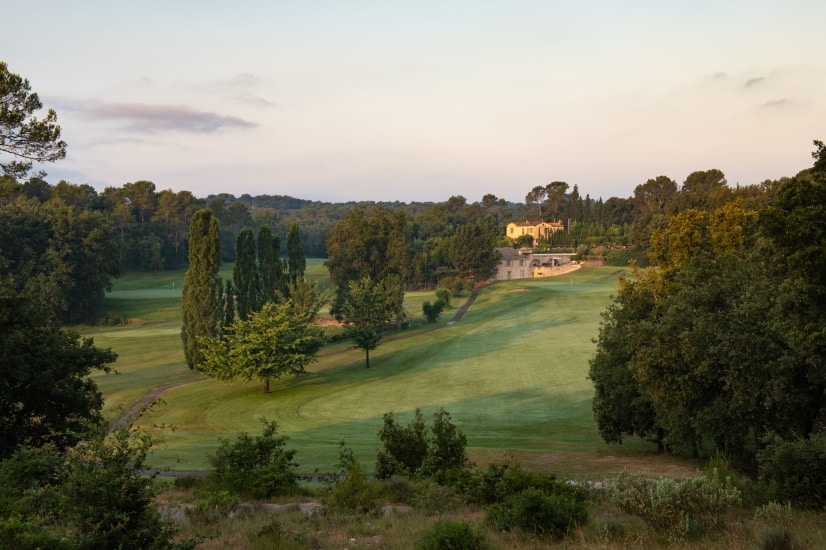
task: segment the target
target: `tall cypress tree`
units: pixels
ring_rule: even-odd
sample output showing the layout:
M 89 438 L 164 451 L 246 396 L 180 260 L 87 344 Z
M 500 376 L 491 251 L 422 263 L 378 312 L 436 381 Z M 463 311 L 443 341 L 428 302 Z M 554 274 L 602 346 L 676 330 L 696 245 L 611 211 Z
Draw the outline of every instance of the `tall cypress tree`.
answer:
M 306 261 L 302 244 L 300 240 L 299 227 L 297 222 L 292 222 L 290 229 L 288 233 L 286 242 L 288 255 L 288 281 L 294 283 L 298 278 L 303 277 L 306 267 Z
M 237 297 L 236 304 L 238 316 L 241 320 L 246 321 L 251 313 L 258 311 L 263 304 L 260 296 L 261 292 L 256 261 L 256 251 L 255 238 L 251 229 L 245 227 L 238 235 L 236 242 L 236 258 L 233 270 L 233 278 Z
M 202 361 L 201 345 L 198 341 L 199 337 L 210 337 L 220 334 L 223 314 L 221 297 L 222 286 L 219 274 L 221 258 L 220 251 L 219 222 L 210 209 L 202 209 L 194 214 L 190 223 L 189 254 L 189 267 L 185 275 L 184 284 L 182 291 L 182 337 L 187 364 L 192 369 L 198 369 Z
M 259 270 L 263 300 L 265 303 L 269 301 L 275 301 L 275 293 L 278 291 L 284 292 L 283 271 L 282 263 L 279 257 L 280 251 L 280 240 L 278 236 L 273 234 L 269 226 L 264 225 L 259 228 L 257 241 Z

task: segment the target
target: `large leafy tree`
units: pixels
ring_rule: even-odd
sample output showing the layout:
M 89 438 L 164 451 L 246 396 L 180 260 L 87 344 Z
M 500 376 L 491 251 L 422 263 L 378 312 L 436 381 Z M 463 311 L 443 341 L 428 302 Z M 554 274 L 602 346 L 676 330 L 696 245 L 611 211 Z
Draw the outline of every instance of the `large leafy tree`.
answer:
M 349 283 L 367 277 L 375 281 L 383 280 L 388 274 L 396 274 L 404 280 L 409 273 L 411 252 L 410 244 L 407 238 L 410 222 L 406 212 L 395 212 L 383 207 L 375 207 L 369 211 L 362 208 L 352 208 L 331 230 L 327 242 L 328 259 L 326 263 L 332 280 L 336 287 L 336 296 L 330 310 L 337 316 L 347 295 Z
M 655 435 L 668 449 L 695 454 L 720 449 L 742 465 L 754 468 L 755 454 L 770 433 L 786 438 L 807 437 L 816 432 L 826 411 L 825 314 L 823 234 L 826 226 L 824 176 L 816 167 L 781 185 L 773 205 L 757 215 L 737 199 L 711 211 L 684 209 L 652 234 L 652 258 L 657 265 L 624 285 L 605 315 L 589 374 L 596 388 L 593 410 L 604 440 L 620 442 L 623 435 Z M 720 191 L 722 175 L 717 172 L 692 175 L 693 186 L 688 192 Z
M 307 365 L 316 360 L 317 353 L 323 343 L 323 332 L 313 321 L 318 309 L 300 310 L 289 300 L 281 303 L 267 302 L 259 312 L 252 313 L 247 320 L 240 320 L 231 325 L 223 337 L 208 337 L 200 339 L 204 347 L 201 372 L 222 382 L 259 380 L 263 383 L 264 393 L 269 393 L 270 381 L 287 374 L 296 375 L 304 374 Z
M 203 360 L 201 338 L 216 336 L 220 334 L 224 311 L 222 297 L 222 283 L 218 274 L 221 262 L 220 250 L 219 223 L 210 209 L 202 209 L 195 213 L 190 224 L 189 267 L 185 275 L 184 284 L 182 291 L 182 337 L 187 364 L 192 369 L 200 369 Z
M 110 371 L 109 364 L 115 361 L 117 355 L 109 350 L 95 347 L 91 338 L 84 338 L 49 321 L 47 313 L 30 297 L 19 294 L 0 282 L 0 385 L 0 458 L 8 456 L 18 445 L 35 446 L 51 443 L 61 448 L 77 443 L 87 422 L 101 419 L 102 396 L 88 375 L 94 370 Z
M 484 221 L 470 225 L 461 226 L 451 238 L 449 257 L 450 262 L 460 277 L 476 283 L 480 283 L 489 279 L 495 274 L 500 257 L 499 251 L 494 250 L 498 236 L 495 222 L 491 216 L 487 223 Z
M 61 129 L 56 123 L 57 115 L 51 108 L 43 118 L 38 119 L 36 114 L 43 106 L 37 94 L 31 91 L 31 87 L 27 79 L 9 71 L 6 63 L 0 60 L 0 152 L 10 155 L 13 159 L 0 161 L 0 169 L 3 173 L 19 178 L 25 177 L 31 168 L 33 162 L 52 162 L 65 158 L 67 144 L 60 139 Z
M 117 255 L 118 242 L 108 216 L 99 211 L 79 209 L 56 201 L 43 204 L 34 199 L 26 200 L 21 196 L 0 207 L 0 272 L 7 283 L 16 291 L 35 297 L 40 304 L 47 307 L 52 317 L 71 322 L 89 322 L 103 300 L 105 291 L 110 288 L 112 279 L 120 273 Z

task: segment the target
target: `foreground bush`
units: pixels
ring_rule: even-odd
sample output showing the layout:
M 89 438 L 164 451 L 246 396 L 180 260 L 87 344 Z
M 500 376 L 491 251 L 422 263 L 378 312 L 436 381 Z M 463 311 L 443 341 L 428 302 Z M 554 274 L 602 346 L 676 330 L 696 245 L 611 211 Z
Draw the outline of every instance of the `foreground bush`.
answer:
M 772 439 L 758 455 L 760 478 L 774 489 L 777 498 L 781 501 L 790 501 L 797 506 L 816 509 L 822 509 L 826 504 L 826 434 L 817 434 L 808 439 L 800 439 L 785 441 L 779 438 Z
M 432 477 L 440 479 L 454 471 L 467 468 L 470 464 L 466 452 L 466 436 L 453 424 L 449 413 L 442 409 L 434 413 L 434 418 L 430 433 L 426 431 L 424 419 L 420 409 L 416 409 L 414 419 L 406 426 L 400 426 L 396 421 L 393 413 L 389 412 L 384 415 L 384 423 L 378 434 L 385 448 L 377 453 L 376 474 L 380 479 L 388 479 L 395 475 Z
M 381 508 L 382 487 L 380 483 L 375 480 L 369 478 L 364 468 L 355 458 L 351 449 L 341 442 L 340 447 L 339 473 L 325 500 L 327 507 L 333 510 L 362 515 L 377 515 Z
M 193 523 L 206 524 L 213 523 L 227 517 L 238 508 L 240 502 L 237 496 L 227 491 L 217 491 L 213 492 L 209 492 L 205 497 L 197 499 L 193 502 L 193 507 L 185 509 L 185 514 Z
M 487 469 L 483 471 L 477 470 L 458 477 L 454 480 L 469 502 L 482 505 L 488 505 L 501 502 L 530 488 L 535 488 L 547 494 L 561 495 L 577 502 L 584 502 L 587 494 L 583 488 L 559 482 L 554 475 L 530 472 L 526 470 L 517 461 L 509 464 L 490 464 Z
M 219 489 L 224 489 L 255 498 L 264 498 L 294 492 L 298 486 L 295 471 L 298 465 L 294 462 L 295 450 L 288 450 L 284 448 L 288 439 L 286 436 L 277 436 L 277 422 L 261 418 L 264 428 L 261 436 L 252 436 L 245 432 L 239 433 L 234 440 L 222 439 L 214 455 L 208 458 L 213 469 L 208 474 L 208 482 Z
M 0 479 L 4 481 L 5 519 L 0 518 L 0 548 L 103 548 L 136 549 L 170 548 L 174 530 L 170 522 L 162 518 L 153 504 L 155 493 L 153 479 L 142 474 L 147 454 L 154 443 L 149 436 L 121 427 L 108 434 L 106 427 L 102 427 L 76 446 L 63 452 L 49 446 L 38 449 L 20 449 L 0 466 Z
M 464 522 L 440 521 L 424 533 L 416 544 L 416 550 L 482 550 L 488 547 L 483 534 L 475 532 L 471 526 Z
M 700 535 L 708 530 L 716 530 L 723 527 L 725 514 L 733 507 L 741 503 L 740 491 L 715 471 L 711 473 L 700 473 L 692 477 L 676 480 L 664 478 L 650 479 L 641 474 L 621 473 L 611 491 L 613 501 L 622 511 L 639 517 L 659 532 L 677 540 Z
M 588 514 L 584 503 L 565 495 L 557 494 L 549 494 L 537 488 L 528 488 L 517 494 L 510 496 L 503 502 L 492 505 L 489 510 L 486 521 L 495 530 L 511 530 L 518 529 L 544 537 L 559 539 L 565 537 L 571 530 L 587 521 Z

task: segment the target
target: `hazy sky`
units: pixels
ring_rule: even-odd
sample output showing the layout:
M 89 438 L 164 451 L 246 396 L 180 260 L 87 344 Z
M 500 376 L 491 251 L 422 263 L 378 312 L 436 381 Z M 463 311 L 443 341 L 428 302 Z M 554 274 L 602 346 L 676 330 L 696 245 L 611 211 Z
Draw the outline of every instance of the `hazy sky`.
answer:
M 476 202 L 488 193 L 521 203 L 532 187 L 561 179 L 594 197 L 631 196 L 635 186 L 661 174 L 682 182 L 691 171 L 720 168 L 733 186 L 793 175 L 811 164 L 812 139 L 826 139 L 826 4 L 823 0 L 745 1 L 417 1 L 127 1 L 41 0 L 3 5 L 0 58 L 29 81 L 46 105 L 55 108 L 69 148 L 66 160 L 45 167 L 50 182 L 90 183 L 99 189 L 149 179 L 160 189 L 189 189 L 199 196 L 220 192 L 283 195 L 334 202 L 356 200 L 443 201 L 455 194 Z

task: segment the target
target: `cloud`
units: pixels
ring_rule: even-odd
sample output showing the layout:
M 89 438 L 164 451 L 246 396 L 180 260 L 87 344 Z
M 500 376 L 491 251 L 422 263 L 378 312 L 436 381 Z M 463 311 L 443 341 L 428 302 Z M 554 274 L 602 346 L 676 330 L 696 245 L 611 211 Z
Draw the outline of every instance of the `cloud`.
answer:
M 274 107 L 278 105 L 262 97 L 258 96 L 246 92 L 232 98 L 233 100 L 238 102 L 254 106 L 265 107 Z
M 231 128 L 253 128 L 256 124 L 237 117 L 227 116 L 212 112 L 194 110 L 184 105 L 168 105 L 133 103 L 102 103 L 78 109 L 91 118 L 101 120 L 118 120 L 127 122 L 127 129 L 140 132 L 179 131 L 193 133 L 212 133 L 222 129 Z
M 792 104 L 795 102 L 789 98 L 782 98 L 768 101 L 762 104 L 761 107 L 770 108 L 775 108 L 784 107 Z
M 749 88 L 761 83 L 765 81 L 765 77 L 759 76 L 761 77 L 756 77 L 748 79 L 745 83 L 744 86 L 745 88 Z

